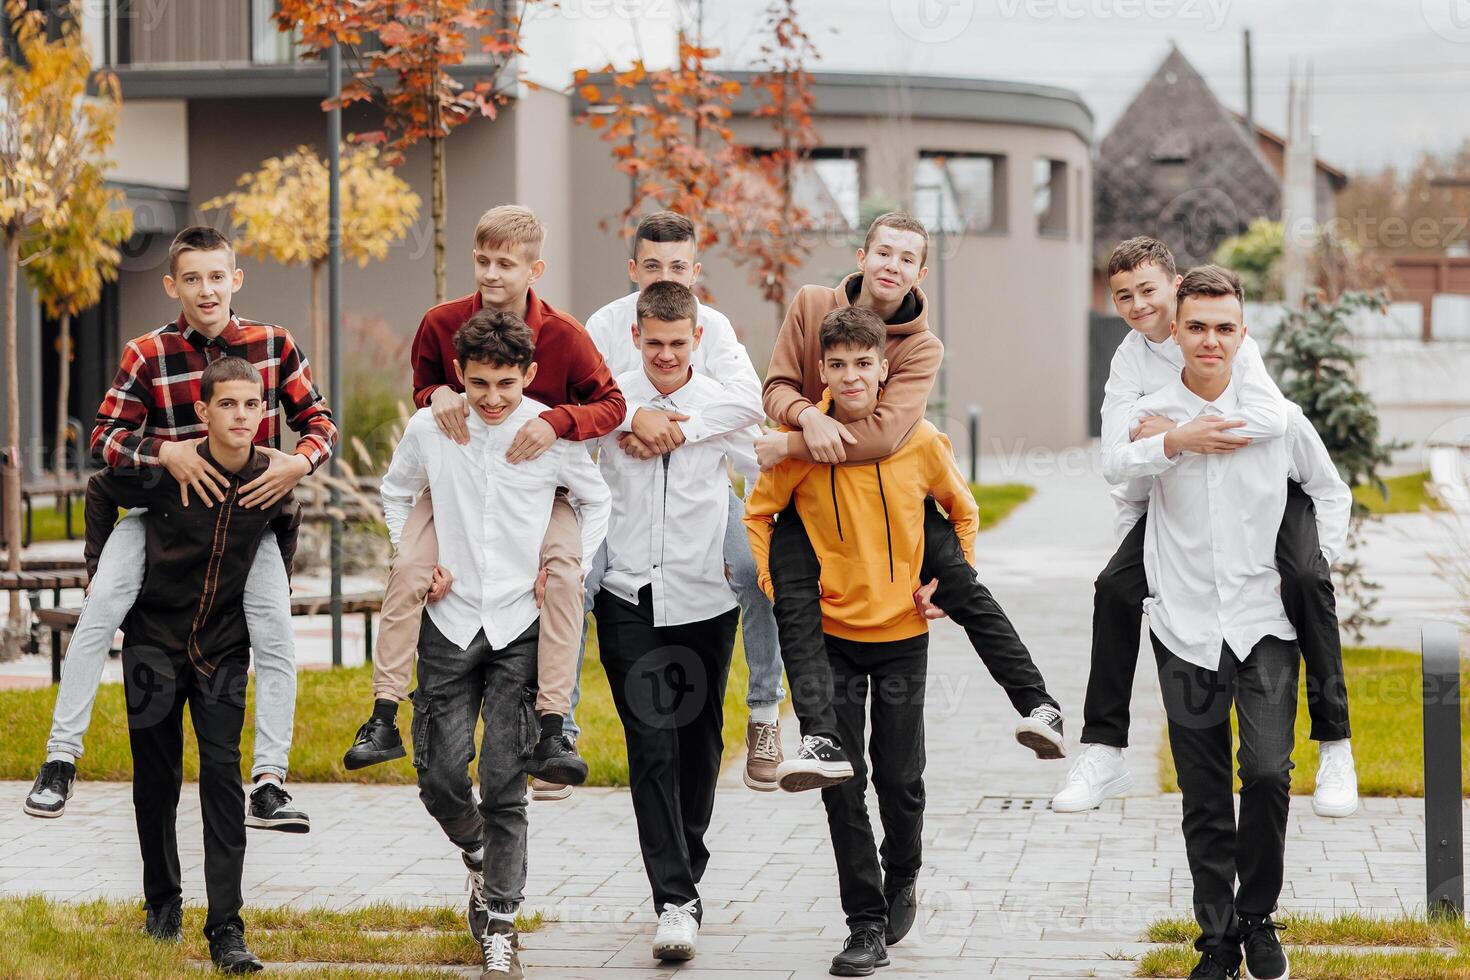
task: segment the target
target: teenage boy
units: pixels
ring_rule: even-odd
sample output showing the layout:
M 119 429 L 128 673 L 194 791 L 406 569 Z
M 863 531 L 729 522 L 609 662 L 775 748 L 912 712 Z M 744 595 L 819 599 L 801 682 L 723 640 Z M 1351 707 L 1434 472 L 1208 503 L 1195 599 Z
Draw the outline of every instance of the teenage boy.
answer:
M 574 558 L 585 565 L 602 542 L 609 506 L 607 489 L 582 445 L 556 439 L 534 458 L 512 461 L 510 453 L 527 423 L 542 417 L 548 408 L 524 394 L 539 375 L 532 330 L 513 312 L 477 310 L 453 337 L 455 377 L 473 411 L 461 420 L 466 438 L 462 443 L 443 433 L 431 407 L 419 409 L 406 427 L 381 487 L 385 519 L 393 545 L 398 547 L 422 491 L 432 492 L 437 559 L 435 577 L 450 587 L 427 605 L 420 628 L 413 720 L 413 758 L 423 803 L 461 853 L 469 874 L 468 926 L 484 957 L 482 978 L 521 978 L 514 915 L 523 898 L 527 866 L 527 825 L 524 768 L 537 743 L 538 586 L 544 541 L 557 499 L 570 499 L 582 514 Z M 480 798 L 477 806 L 467 769 L 475 753 L 474 730 L 482 714 L 485 723 L 478 764 Z
M 803 286 L 790 306 L 772 352 L 763 395 L 767 415 L 790 430 L 768 434 L 756 442 L 763 470 L 789 458 L 826 464 L 868 465 L 895 454 L 919 427 L 943 356 L 942 343 L 929 331 L 927 301 L 918 284 L 925 278 L 928 237 L 924 225 L 905 213 L 891 212 L 874 219 L 856 256 L 859 269 L 834 287 Z M 1062 716 L 1022 640 L 987 588 L 979 582 L 949 524 L 931 504 L 925 504 L 922 586 L 913 599 L 927 618 L 948 615 L 966 629 L 973 647 L 1023 719 L 1015 731 L 1016 739 L 1044 759 L 1063 757 Z M 820 650 L 819 565 L 800 514 L 793 508 L 778 522 L 772 540 L 770 566 L 777 596 L 775 612 L 793 704 L 803 735 L 819 735 L 835 740 L 835 721 L 828 699 L 832 684 L 823 657 L 802 663 L 791 650 Z M 820 324 L 828 312 L 849 306 L 870 310 L 886 324 L 884 355 L 890 366 L 882 399 L 873 412 L 846 424 L 819 408 L 823 390 Z M 841 743 L 822 746 L 823 759 L 800 756 L 782 763 L 781 771 L 800 769 L 819 777 L 824 767 L 844 765 Z
M 830 667 L 837 742 L 847 748 L 854 777 L 823 789 L 838 874 L 841 900 L 850 934 L 829 972 L 839 976 L 866 976 L 888 963 L 887 946 L 904 938 L 916 916 L 915 881 L 921 865 L 925 757 L 923 717 L 927 666 L 927 620 L 912 602 L 924 561 L 926 515 L 931 497 L 942 506 L 965 560 L 972 559 L 979 509 L 955 464 L 950 443 L 931 423 L 921 420 L 902 447 L 870 465 L 839 466 L 792 459 L 762 474 L 747 504 L 746 520 L 763 587 L 780 603 L 782 583 L 773 579 L 770 559 L 773 537 L 792 512 L 799 513 L 822 568 L 821 631 L 815 651 L 787 649 L 788 654 L 823 659 Z M 816 408 L 844 425 L 856 425 L 880 409 L 880 389 L 889 372 L 884 322 L 870 310 L 846 305 L 826 314 L 817 333 L 823 357 L 818 374 L 829 393 Z M 864 730 L 870 689 L 872 730 L 868 744 L 884 837 L 880 860 L 865 802 Z M 822 738 L 804 731 L 803 744 Z
M 624 401 L 598 351 L 578 321 L 541 300 L 531 287 L 546 269 L 540 255 L 546 229 L 532 211 L 504 204 L 484 213 L 477 224 L 472 252 L 477 289 L 470 295 L 430 308 L 420 325 L 411 349 L 415 402 L 453 443 L 467 445 L 470 404 L 456 370 L 455 333 L 481 309 L 512 314 L 526 323 L 532 333 L 537 370 L 526 377 L 526 395 L 544 405 L 538 415 L 524 420 L 504 450 L 507 464 L 531 464 L 561 439 L 585 441 L 613 431 L 624 417 Z M 530 775 L 568 785 L 582 783 L 588 769 L 563 731 L 563 717 L 569 712 L 584 618 L 582 538 L 573 509 L 562 494 L 553 505 L 539 560 L 545 597 L 540 620 L 538 700 L 540 739 L 526 766 Z M 388 577 L 374 661 L 374 710 L 343 759 L 346 768 L 355 769 L 402 756 L 405 750 L 395 722 L 398 703 L 407 696 L 423 610 L 438 560 L 433 506 L 428 494 L 418 501 L 397 542 Z
M 1229 453 L 1196 453 L 1166 445 L 1163 450 L 1171 465 L 1156 476 L 1132 481 L 1127 497 L 1148 499 L 1142 554 L 1150 591 L 1145 603 L 1168 719 L 1168 731 L 1183 798 L 1183 828 L 1194 887 L 1193 906 L 1201 934 L 1195 945 L 1201 956 L 1192 978 L 1236 977 L 1243 951 L 1247 976 L 1261 980 L 1288 977 L 1289 967 L 1271 919 L 1282 885 L 1300 651 L 1284 603 L 1276 561 L 1278 529 L 1287 506 L 1287 479 L 1296 480 L 1313 499 L 1332 535 L 1321 542 L 1333 554 L 1344 546 L 1351 495 L 1320 443 L 1298 437 L 1303 426 L 1292 424 L 1283 438 L 1260 440 Z M 1236 416 L 1242 401 L 1232 366 L 1246 336 L 1240 279 L 1217 265 L 1193 269 L 1180 281 L 1172 334 L 1185 359 L 1180 378 L 1137 402 L 1140 415 L 1168 419 L 1181 428 L 1195 420 Z M 1237 823 L 1232 792 L 1230 707 L 1233 701 L 1239 722 L 1240 815 Z
M 659 919 L 652 952 L 660 960 L 688 960 L 694 955 L 703 909 L 697 888 L 710 857 L 703 838 L 710 822 L 723 749 L 723 700 L 740 610 L 725 569 L 729 489 L 727 461 L 753 481 L 758 473 L 752 443 L 759 429 L 750 426 L 717 438 L 691 440 L 646 459 L 622 452 L 612 435 L 603 438 L 598 464 L 614 496 L 606 546 L 606 568 L 595 605 L 601 657 L 626 737 L 631 792 L 641 851 Z M 729 395 L 717 381 L 692 369 L 692 358 L 702 343 L 695 297 L 683 284 L 652 282 L 638 294 L 635 324 L 622 343 L 639 351 L 642 365 L 616 378 L 629 403 L 696 419 Z M 747 409 L 758 406 L 758 394 L 751 390 Z
M 199 785 L 208 909 L 204 930 L 215 966 L 228 973 L 257 972 L 263 966 L 244 944 L 241 885 L 246 842 L 240 748 L 251 639 L 242 602 L 261 541 L 274 538 L 287 571 L 294 554 L 300 510 L 289 492 L 265 507 L 246 506 L 249 484 L 268 471 L 272 459 L 252 444 L 267 408 L 262 374 L 247 360 L 225 356 L 208 365 L 197 382 L 201 399 L 191 408 L 208 435 L 188 448 L 224 485 L 216 508 L 185 502 L 182 486 L 165 469 L 110 468 L 94 476 L 88 483 L 85 558 L 100 589 L 111 572 L 100 567 L 119 507 L 148 508 L 141 521 L 146 541 L 141 586 L 126 618 L 123 669 L 133 770 L 133 799 L 142 860 L 147 933 L 162 941 L 179 941 L 183 909 L 175 822 L 183 775 L 183 710 L 188 706 L 199 749 Z
M 620 426 L 615 449 L 646 461 L 682 445 L 722 438 L 764 421 L 759 379 L 728 318 L 708 305 L 698 303 L 696 321 L 701 337 L 689 360 L 693 371 L 718 383 L 720 393 L 694 413 L 662 410 L 628 396 L 628 416 Z M 750 714 L 746 734 L 745 786 L 758 791 L 775 791 L 775 771 L 783 760 L 779 723 L 783 671 L 772 604 L 758 586 L 749 541 L 740 518 L 744 504 L 731 487 L 728 493 L 724 561 L 741 608 L 743 646 L 749 670 L 746 699 Z M 640 297 L 653 283 L 671 281 L 692 289 L 702 269 L 696 257 L 696 231 L 689 218 L 671 211 L 658 211 L 644 217 L 636 228 L 627 275 L 639 288 L 606 305 L 586 319 L 586 327 L 615 376 L 643 370 L 638 347 L 628 344 L 629 329 L 637 325 Z M 586 582 L 586 609 L 590 612 L 606 561 L 601 554 Z M 569 715 L 567 727 L 575 738 L 576 725 Z M 579 688 L 571 699 L 575 710 Z
M 331 454 L 338 436 L 330 411 L 314 384 L 308 362 L 286 328 L 238 317 L 230 306 L 244 279 L 228 238 L 212 228 L 194 225 L 179 232 L 172 243 L 164 290 L 182 306 L 177 320 L 127 343 L 114 384 L 102 402 L 90 441 L 92 452 L 113 468 L 163 469 L 180 488 L 180 503 L 212 515 L 224 500 L 231 481 L 199 455 L 206 424 L 196 415 L 202 371 L 223 356 L 239 356 L 254 365 L 265 382 L 264 418 L 254 437 L 270 464 L 243 486 L 242 507 L 270 509 Z M 67 652 L 54 710 L 46 760 L 24 807 L 27 813 L 41 817 L 60 817 L 71 794 L 82 743 L 112 640 L 142 588 L 146 537 L 140 514 L 129 514 L 111 533 Z M 283 788 L 293 730 L 296 676 L 288 581 L 275 536 L 265 535 L 251 564 L 243 601 L 256 675 L 256 735 L 247 826 L 304 834 L 310 822 Z M 279 452 L 279 408 L 300 437 L 292 454 Z
M 1132 329 L 1113 357 L 1102 410 L 1103 475 L 1114 485 L 1171 469 L 1179 453 L 1227 455 L 1253 443 L 1282 437 L 1292 419 L 1306 422 L 1268 375 L 1255 339 L 1246 336 L 1233 367 L 1240 407 L 1228 417 L 1201 418 L 1179 426 L 1164 417 L 1140 418 L 1138 400 L 1176 382 L 1185 361 L 1171 333 L 1179 276 L 1170 250 L 1155 238 L 1139 237 L 1118 244 L 1108 262 L 1109 284 L 1117 310 Z M 1306 667 L 1311 739 L 1320 741 L 1320 759 L 1313 804 L 1318 815 L 1343 817 L 1357 810 L 1357 794 L 1338 626 L 1330 569 L 1332 558 L 1323 545 L 1336 533 L 1300 486 L 1290 482 L 1275 552 L 1288 616 L 1296 628 Z M 1119 500 L 1119 525 L 1132 525 L 1112 559 L 1096 580 L 1091 661 L 1084 712 L 1083 752 L 1051 804 L 1058 813 L 1088 810 L 1129 789 L 1133 781 L 1124 759 L 1130 719 L 1129 707 L 1138 652 L 1143 599 L 1149 594 L 1142 553 L 1146 522 Z M 1307 423 L 1297 437 L 1322 445 L 1314 429 Z

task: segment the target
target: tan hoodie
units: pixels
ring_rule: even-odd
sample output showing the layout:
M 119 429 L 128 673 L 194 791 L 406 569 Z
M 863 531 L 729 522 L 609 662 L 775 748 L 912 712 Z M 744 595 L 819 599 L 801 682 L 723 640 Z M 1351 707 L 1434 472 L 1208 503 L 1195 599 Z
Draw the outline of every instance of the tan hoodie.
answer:
M 926 297 L 916 285 L 918 312 L 913 321 L 887 325 L 886 357 L 889 363 L 889 373 L 878 409 L 872 416 L 847 425 L 848 431 L 858 440 L 845 448 L 847 464 L 866 463 L 888 457 L 901 447 L 924 418 L 928 396 L 935 382 L 943 354 L 943 343 L 928 329 Z M 862 276 L 854 272 L 835 287 L 804 285 L 792 301 L 772 351 L 763 394 L 764 409 L 780 425 L 798 428 L 799 414 L 822 400 L 820 327 L 823 317 L 834 308 L 851 305 L 847 286 Z

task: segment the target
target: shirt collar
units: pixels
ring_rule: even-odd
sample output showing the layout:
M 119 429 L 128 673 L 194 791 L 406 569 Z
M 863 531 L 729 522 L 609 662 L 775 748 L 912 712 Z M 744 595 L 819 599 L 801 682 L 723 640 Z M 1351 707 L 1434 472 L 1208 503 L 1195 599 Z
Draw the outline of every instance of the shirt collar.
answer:
M 1236 380 L 1232 371 L 1232 376 L 1223 392 L 1213 400 L 1207 401 L 1189 389 L 1184 383 L 1181 377 L 1177 384 L 1181 404 L 1191 417 L 1198 417 L 1207 406 L 1213 406 L 1215 410 L 1212 414 L 1227 416 L 1237 411 L 1239 407 L 1239 398 L 1236 385 Z
M 501 423 L 493 426 L 486 422 L 472 406 L 467 421 L 467 427 L 472 431 L 492 432 L 509 426 L 514 430 L 519 429 L 520 425 L 544 410 L 533 404 L 527 396 L 523 395 L 521 401 Z
M 197 349 L 203 349 L 212 344 L 223 347 L 229 346 L 237 334 L 239 327 L 238 315 L 232 312 L 229 320 L 219 336 L 211 339 L 193 327 L 187 320 L 186 316 L 181 312 L 175 323 L 176 329 L 187 341 Z

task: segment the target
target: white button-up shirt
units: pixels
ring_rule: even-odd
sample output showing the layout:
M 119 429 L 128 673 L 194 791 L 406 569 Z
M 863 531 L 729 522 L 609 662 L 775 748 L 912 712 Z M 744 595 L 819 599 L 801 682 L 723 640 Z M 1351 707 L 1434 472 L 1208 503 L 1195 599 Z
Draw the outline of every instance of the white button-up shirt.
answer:
M 727 317 L 709 306 L 698 304 L 696 324 L 702 328 L 700 345 L 691 356 L 691 366 L 695 372 L 717 381 L 722 391 L 688 420 L 678 423 L 687 441 L 696 442 L 761 423 L 766 418 L 761 400 L 761 382 L 744 347 Z M 586 329 L 615 377 L 631 371 L 642 371 L 642 354 L 633 342 L 630 330 L 637 322 L 636 305 L 640 292 L 634 291 L 600 308 L 585 321 Z M 630 431 L 633 416 L 639 408 L 654 408 L 624 393 L 628 409 L 619 431 Z
M 454 576 L 447 596 L 426 606 L 431 619 L 448 640 L 465 650 L 482 628 L 492 647 L 501 648 L 523 633 L 538 616 L 533 590 L 556 490 L 564 486 L 580 520 L 584 574 L 605 536 L 610 505 L 608 488 L 582 445 L 559 439 L 537 459 L 510 465 L 504 456 L 520 427 L 546 410 L 547 406 L 526 397 L 499 425 L 489 425 L 472 409 L 466 421 L 470 442 L 462 447 L 441 433 L 429 408 L 418 410 L 406 426 L 380 490 L 389 537 L 395 548 L 417 496 L 427 487 L 431 490 L 440 564 Z
M 651 584 L 654 623 L 657 627 L 706 621 L 727 611 L 738 604 L 725 576 L 724 541 L 730 506 L 727 459 L 753 486 L 759 472 L 753 443 L 759 429 L 751 428 L 698 442 L 687 441 L 673 452 L 644 461 L 625 454 L 612 435 L 602 437 L 598 464 L 612 492 L 613 502 L 607 537 L 607 567 L 600 587 L 635 605 L 640 588 Z M 720 384 L 693 371 L 685 385 L 665 396 L 657 390 L 640 367 L 615 379 L 627 399 L 661 410 L 695 415 L 723 396 Z
M 1336 555 L 1344 547 L 1351 496 L 1319 439 L 1305 438 L 1300 426 L 1290 426 L 1286 438 L 1260 441 L 1229 454 L 1180 453 L 1171 467 L 1153 479 L 1134 481 L 1135 494 L 1146 489 L 1148 515 L 1143 558 L 1151 595 L 1143 603 L 1153 631 L 1171 652 L 1192 664 L 1218 670 L 1222 643 L 1228 643 L 1238 660 L 1244 660 L 1265 635 L 1293 639 L 1297 636 L 1280 599 L 1280 577 L 1275 564 L 1276 541 L 1285 506 L 1288 479 L 1296 479 L 1315 502 L 1324 555 Z M 1241 404 L 1234 380 L 1219 397 L 1209 403 L 1192 392 L 1180 380 L 1138 401 L 1140 413 L 1165 416 L 1181 425 L 1203 415 L 1237 416 Z M 1310 426 L 1297 410 L 1302 425 Z
M 1141 398 L 1178 381 L 1184 364 L 1183 352 L 1172 337 L 1156 344 L 1132 329 L 1113 355 L 1102 408 L 1101 446 L 1104 479 L 1114 485 L 1163 472 L 1174 464 L 1164 453 L 1164 434 L 1130 442 L 1130 432 L 1140 417 L 1148 414 L 1137 405 Z M 1247 424 L 1228 432 L 1257 440 L 1278 438 L 1285 434 L 1287 421 L 1286 400 L 1267 372 L 1256 341 L 1247 334 L 1240 346 L 1231 367 L 1239 393 L 1239 407 L 1230 418 L 1242 420 Z

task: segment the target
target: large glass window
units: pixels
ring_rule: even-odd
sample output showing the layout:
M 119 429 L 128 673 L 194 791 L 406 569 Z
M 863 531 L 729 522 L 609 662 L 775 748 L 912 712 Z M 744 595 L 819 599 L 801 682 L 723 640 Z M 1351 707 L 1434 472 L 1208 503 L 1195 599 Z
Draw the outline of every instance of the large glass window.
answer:
M 1036 218 L 1038 235 L 1052 237 L 1066 237 L 1069 220 L 1067 166 L 1065 161 L 1037 157 L 1033 163 L 1033 210 Z
M 1005 231 L 1004 186 L 1005 157 L 992 154 L 952 153 L 922 151 L 915 169 L 913 195 L 915 215 L 929 228 L 952 234 Z

